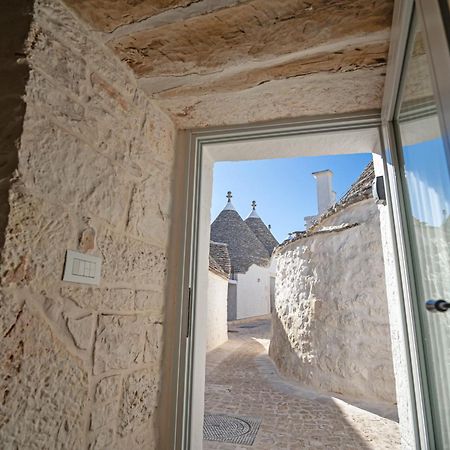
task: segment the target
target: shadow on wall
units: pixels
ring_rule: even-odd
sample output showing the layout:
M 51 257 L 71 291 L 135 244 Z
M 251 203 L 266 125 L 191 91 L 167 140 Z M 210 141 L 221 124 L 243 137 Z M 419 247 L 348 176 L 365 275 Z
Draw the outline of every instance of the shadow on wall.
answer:
M 269 354 L 271 359 L 279 372 L 285 377 L 304 386 L 306 390 L 312 389 L 317 390 L 322 394 L 338 398 L 352 405 L 378 415 L 387 419 L 398 422 L 398 414 L 396 405 L 385 402 L 361 399 L 350 396 L 341 392 L 335 392 L 325 389 L 321 390 L 306 379 L 302 380 L 298 372 L 294 369 L 306 365 L 291 346 L 290 342 L 285 329 L 275 311 L 272 316 L 272 329 L 273 331 L 269 349 Z M 276 349 L 284 348 L 282 353 Z M 340 355 L 336 355 L 337 361 Z M 313 374 L 312 369 L 309 373 Z
M 303 391 L 293 384 L 281 379 L 273 363 L 267 355 L 264 346 L 256 340 L 270 338 L 269 327 L 261 326 L 265 319 L 258 319 L 253 322 L 246 322 L 245 326 L 257 325 L 253 328 L 243 328 L 239 321 L 230 323 L 231 339 L 238 339 L 242 335 L 246 342 L 245 346 L 239 346 L 239 352 L 231 352 L 224 346 L 219 347 L 208 353 L 207 362 L 205 406 L 205 412 L 262 418 L 262 425 L 258 433 L 256 442 L 270 442 L 271 446 L 266 448 L 275 448 L 275 442 L 285 443 L 287 434 L 290 441 L 295 442 L 295 448 L 350 448 L 364 450 L 372 448 L 332 399 L 321 396 L 305 396 Z
M 0 7 L 0 250 L 3 248 L 6 228 L 8 220 L 9 208 L 8 195 L 12 176 L 18 165 L 18 151 L 19 141 L 22 131 L 25 112 L 25 104 L 23 98 L 29 75 L 29 68 L 25 58 L 25 44 L 30 28 L 34 0 L 2 0 Z
M 396 397 L 391 348 L 378 209 L 371 198 L 351 205 L 323 222 L 323 226 L 329 227 L 353 224 L 349 229 L 339 228 L 333 231 L 302 237 L 279 251 L 277 258 L 278 264 L 275 306 L 273 317 L 273 336 L 269 353 L 282 374 L 292 378 L 315 390 L 340 395 L 349 400 L 359 400 L 369 410 L 384 404 L 390 418 L 396 417 Z

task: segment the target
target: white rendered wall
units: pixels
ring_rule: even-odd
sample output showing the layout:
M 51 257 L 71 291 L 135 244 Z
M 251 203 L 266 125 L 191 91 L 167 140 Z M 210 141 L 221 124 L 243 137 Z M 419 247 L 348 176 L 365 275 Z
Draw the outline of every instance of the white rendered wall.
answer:
M 228 340 L 227 323 L 227 306 L 228 280 L 209 271 L 208 278 L 207 305 L 207 337 L 206 350 L 207 352 L 215 348 Z
M 390 338 L 388 309 L 385 286 L 382 249 L 378 208 L 372 198 L 352 205 L 325 220 L 322 226 L 329 227 L 345 224 L 356 224 L 351 228 L 314 235 L 292 242 L 277 255 L 278 266 L 272 340 L 270 346 L 270 355 L 282 373 L 323 392 L 336 392 L 352 399 L 358 399 L 373 403 L 388 402 L 393 406 L 396 402 Z
M 261 267 L 253 264 L 246 273 L 237 275 L 237 319 L 252 317 L 268 314 L 270 313 L 270 267 Z

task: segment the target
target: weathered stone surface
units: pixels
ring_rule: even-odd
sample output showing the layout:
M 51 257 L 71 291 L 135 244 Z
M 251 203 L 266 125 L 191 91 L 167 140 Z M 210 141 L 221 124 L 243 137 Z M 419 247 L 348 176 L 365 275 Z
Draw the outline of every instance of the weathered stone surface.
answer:
M 61 288 L 61 296 L 74 302 L 82 308 L 95 311 L 104 312 L 108 312 L 112 311 L 119 312 L 132 312 L 134 309 L 134 302 L 135 292 L 131 289 L 100 289 L 98 288 L 67 285 Z
M 157 99 L 162 107 L 172 115 L 179 127 L 185 128 L 259 121 L 290 117 L 376 109 L 380 107 L 387 58 L 388 38 L 393 6 L 393 0 L 378 0 L 368 3 L 362 0 L 334 2 L 323 0 L 304 1 L 300 0 L 255 0 L 245 1 L 231 0 L 212 2 L 201 0 L 148 5 L 141 2 L 131 4 L 124 0 L 106 4 L 103 0 L 85 0 L 81 2 L 66 0 L 67 4 L 94 28 L 107 32 L 103 37 L 120 58 L 130 66 L 139 79 L 142 88 Z
M 130 433 L 139 428 L 143 423 L 148 422 L 154 412 L 156 404 L 158 391 L 156 387 L 158 383 L 157 377 L 153 370 L 146 369 L 141 371 L 133 372 L 124 380 L 123 395 L 119 415 L 119 434 L 123 436 Z
M 108 376 L 101 379 L 98 383 L 96 387 L 95 394 L 95 402 L 107 402 L 112 400 L 118 397 L 120 393 L 121 376 L 115 375 L 117 376 Z
M 289 78 L 298 78 L 317 73 L 345 73 L 357 70 L 374 68 L 386 65 L 386 57 L 389 44 L 384 41 L 373 44 L 367 45 L 363 49 L 356 45 L 352 45 L 341 50 L 324 52 L 303 58 L 277 64 L 267 67 L 257 67 L 244 72 L 232 73 L 225 73 L 216 80 L 212 78 L 209 83 L 203 79 L 201 83 L 189 85 L 185 86 L 181 85 L 170 89 L 164 89 L 158 97 L 165 99 L 181 96 L 185 97 L 206 94 L 233 92 L 258 86 L 273 81 Z
M 155 312 L 155 317 L 157 317 L 158 313 L 162 316 L 164 305 L 164 299 L 157 291 L 141 290 L 136 292 L 135 302 L 135 306 L 136 310 L 151 310 Z
M 99 320 L 95 344 L 94 355 L 94 373 L 99 374 L 111 370 L 118 370 L 136 367 L 145 364 L 159 362 L 161 353 L 162 341 L 162 324 L 153 322 L 151 318 L 147 316 L 136 316 L 100 315 Z
M 227 7 L 170 22 L 161 21 L 122 30 L 118 34 L 112 33 L 108 44 L 135 72 L 143 89 L 156 98 L 164 109 L 170 112 L 181 128 L 251 122 L 287 117 L 376 109 L 380 107 L 388 48 L 388 36 L 392 11 L 392 0 L 381 0 L 370 3 L 359 1 L 330 2 L 322 0 L 306 2 L 295 0 L 284 1 L 254 0 L 253 1 L 232 3 Z
M 52 38 L 52 36 L 40 29 L 37 24 L 34 32 L 33 49 L 30 59 L 32 66 L 40 69 L 56 84 L 74 94 L 79 95 L 81 90 L 81 86 L 86 82 L 86 64 L 85 60 L 60 42 Z
M 77 318 L 66 317 L 67 326 L 70 333 L 77 347 L 83 350 L 87 350 L 90 345 L 92 337 L 94 316 L 91 313 L 83 317 Z
M 101 379 L 98 382 L 95 389 L 94 402 L 90 417 L 90 430 L 95 431 L 101 429 L 108 434 L 110 433 L 111 429 L 115 430 L 117 420 L 115 416 L 110 413 L 113 411 L 118 411 L 119 402 L 121 393 L 122 380 L 122 376 L 118 375 L 113 376 L 108 376 Z
M 170 205 L 171 180 L 165 176 L 167 169 L 163 166 L 154 163 L 154 172 L 151 176 L 134 186 L 132 193 L 130 208 L 128 213 L 127 228 L 129 233 L 145 239 L 146 238 L 165 247 L 167 243 L 169 231 L 167 225 L 170 219 Z M 155 215 L 155 210 L 160 213 Z
M 119 370 L 141 365 L 143 361 L 145 330 L 145 323 L 149 323 L 145 319 L 135 316 L 126 316 L 100 315 L 95 343 L 94 356 L 94 373 L 99 374 L 109 370 Z
M 114 401 L 104 403 L 95 403 L 91 410 L 90 423 L 90 430 L 95 431 L 105 427 L 114 425 L 114 418 L 111 417 L 111 411 L 117 410 L 117 406 L 116 406 Z
M 11 80 L 20 76 L 27 84 L 25 100 L 27 106 L 22 132 L 15 137 L 19 169 L 15 174 L 12 187 L 1 176 L 0 191 L 8 196 L 10 210 L 0 273 L 2 285 L 0 324 L 2 335 L 0 414 L 2 448 L 115 448 L 123 376 L 128 376 L 132 368 L 151 367 L 158 374 L 161 363 L 161 337 L 166 261 L 163 249 L 169 226 L 170 187 L 153 186 L 161 190 L 154 197 L 168 216 L 151 236 L 127 228 L 132 189 L 154 176 L 161 180 L 171 180 L 175 129 L 170 119 L 139 89 L 132 73 L 57 0 L 36 0 L 32 28 L 29 34 L 26 56 L 32 70 L 28 81 L 26 71 L 8 71 L 23 52 L 6 40 L 0 40 L 0 49 L 15 52 L 0 71 Z M 66 249 L 78 249 L 103 257 L 104 271 L 100 286 L 94 288 L 61 281 Z M 1 139 L 20 129 L 24 111 L 21 105 L 2 96 L 0 116 L 13 113 L 14 122 L 0 130 Z M 127 448 L 157 448 L 154 435 L 136 427 L 127 434 Z M 145 410 L 138 409 L 132 419 L 145 425 L 157 405 L 148 403 Z M 145 205 L 145 222 L 160 217 L 160 209 L 151 203 Z M 108 370 L 118 377 L 99 381 L 97 365 L 102 375 Z M 147 388 L 158 391 L 160 379 L 155 374 Z M 146 312 L 132 323 L 128 322 L 136 310 Z M 8 155 L 5 164 L 12 170 L 15 161 Z M 98 231 L 97 237 L 88 231 L 89 227 Z M 113 315 L 114 321 L 107 322 L 108 313 Z M 136 211 L 136 225 L 141 220 Z
M 371 3 L 369 8 L 363 1 L 341 1 L 339 7 L 325 0 L 314 0 L 306 4 L 302 1 L 290 0 L 275 3 L 271 0 L 254 0 L 245 4 L 223 9 L 213 14 L 204 15 L 187 20 L 181 28 L 178 22 L 117 39 L 109 43 L 139 76 L 148 75 L 185 75 L 191 73 L 210 73 L 226 67 L 242 64 L 243 58 L 246 62 L 259 60 L 277 55 L 285 55 L 347 37 L 386 29 L 390 26 L 392 6 L 391 0 L 378 0 Z
M 23 174 L 26 187 L 37 194 L 55 203 L 61 202 L 68 207 L 75 208 L 81 208 L 85 211 L 103 218 L 112 224 L 117 224 L 125 220 L 123 205 L 127 203 L 131 192 L 131 184 L 123 179 L 121 172 L 113 165 L 109 159 L 96 152 L 79 139 L 56 126 L 48 127 L 48 121 L 36 121 L 34 125 L 26 127 L 22 139 L 22 151 L 23 157 L 19 164 L 19 169 Z
M 210 95 L 206 91 L 203 96 L 181 97 L 166 99 L 162 97 L 159 101 L 160 105 L 172 115 L 178 127 L 185 129 L 218 125 L 249 123 L 283 118 L 346 113 L 380 109 L 385 76 L 385 67 L 379 67 L 371 69 L 361 69 L 357 72 L 319 73 L 286 80 L 276 80 L 250 88 L 245 91 L 214 94 Z
M 123 237 L 114 233 L 106 231 L 98 237 L 98 248 L 104 257 L 102 269 L 104 282 L 113 285 L 119 284 L 134 287 L 163 289 L 165 283 L 167 267 L 167 260 L 164 251 L 159 248 L 141 241 Z
M 54 268 L 63 268 L 65 249 L 73 245 L 73 238 L 74 226 L 69 216 L 62 207 L 48 204 L 28 193 L 20 184 L 16 183 L 10 193 L 10 199 L 11 209 L 1 265 L 2 284 L 6 286 L 12 284 L 31 284 L 35 283 L 43 287 L 41 283 L 44 279 L 47 286 L 50 281 L 60 280 L 61 273 Z
M 293 377 L 306 385 L 324 392 L 333 392 L 370 402 L 396 403 L 391 349 L 378 208 L 372 198 L 351 205 L 321 222 L 319 227 L 331 227 L 349 223 L 357 223 L 355 227 L 325 234 L 317 234 L 301 238 L 279 250 L 277 257 L 277 272 L 273 332 L 270 354 L 283 374 Z
M 138 290 L 123 288 L 116 288 L 112 289 L 108 288 L 80 287 L 67 284 L 59 290 L 62 298 L 72 302 L 82 308 L 89 311 L 95 311 L 103 313 L 122 313 L 145 312 L 151 312 L 155 321 L 161 320 L 164 306 L 164 297 L 160 291 L 146 290 Z
M 112 428 L 107 428 L 105 429 L 101 429 L 98 433 L 94 434 L 92 440 L 89 445 L 89 450 L 105 450 L 113 448 L 113 446 L 115 435 L 115 430 Z
M 144 354 L 144 363 L 152 363 L 161 353 L 162 346 L 163 340 L 162 341 L 163 335 L 163 328 L 162 323 L 154 323 L 145 331 Z
M 23 300 L 16 299 L 12 293 L 8 293 L 4 291 L 0 290 L 0 336 L 4 338 L 8 336 L 14 328 L 16 323 L 23 311 L 24 304 Z
M 84 411 L 87 401 L 87 376 L 82 369 L 80 362 L 67 353 L 60 341 L 52 335 L 48 327 L 25 306 L 14 327 L 2 341 L 1 381 L 0 422 L 0 440 L 5 448 L 48 448 L 49 444 L 56 448 L 82 448 L 84 437 Z
M 127 24 L 153 16 L 172 8 L 186 7 L 199 0 L 154 0 L 150 2 L 144 0 L 124 1 L 94 0 L 66 0 L 65 3 L 72 8 L 79 14 L 95 29 L 106 31 L 110 31 L 123 24 Z

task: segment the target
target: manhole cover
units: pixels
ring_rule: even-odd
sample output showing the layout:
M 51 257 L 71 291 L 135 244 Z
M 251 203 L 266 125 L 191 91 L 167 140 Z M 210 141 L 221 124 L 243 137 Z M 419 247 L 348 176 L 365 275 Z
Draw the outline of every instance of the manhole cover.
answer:
M 203 436 L 205 440 L 247 445 L 253 445 L 255 438 L 261 423 L 261 418 L 254 418 L 238 416 L 232 416 L 221 414 L 205 414 L 203 430 Z

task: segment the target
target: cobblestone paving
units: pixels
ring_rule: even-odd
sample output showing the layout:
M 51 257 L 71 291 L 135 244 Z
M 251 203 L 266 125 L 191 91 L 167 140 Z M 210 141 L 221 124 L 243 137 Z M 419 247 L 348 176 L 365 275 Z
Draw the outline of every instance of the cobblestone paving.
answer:
M 340 400 L 302 389 L 299 385 L 285 380 L 280 377 L 267 354 L 270 332 L 270 322 L 267 318 L 258 320 L 234 322 L 230 327 L 229 342 L 207 354 L 205 411 L 209 413 L 223 413 L 262 418 L 262 423 L 253 446 L 242 446 L 224 443 L 204 441 L 204 450 L 232 450 L 245 449 L 264 450 L 337 449 L 341 450 L 390 449 L 400 449 L 400 440 L 398 424 L 394 421 L 386 419 L 358 408 Z

